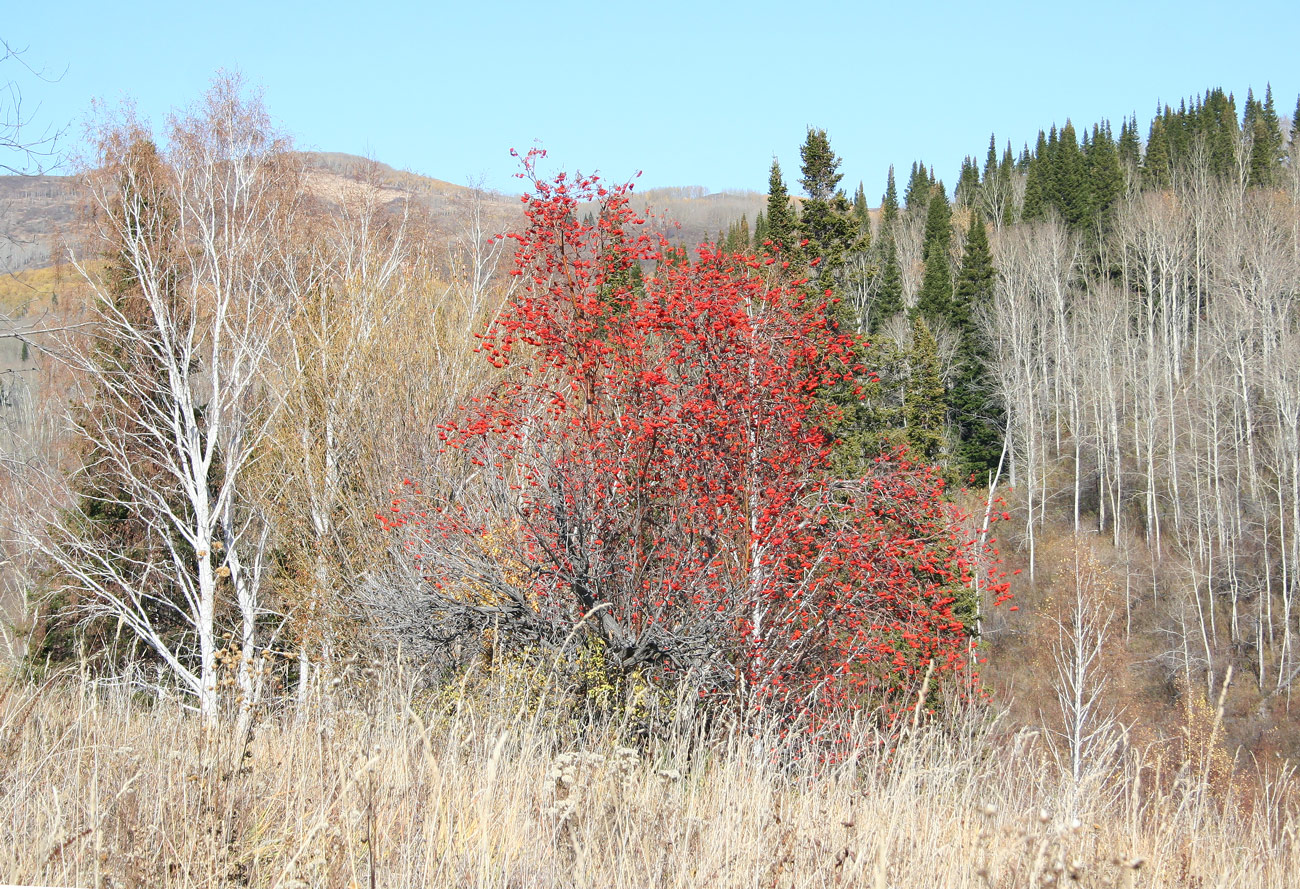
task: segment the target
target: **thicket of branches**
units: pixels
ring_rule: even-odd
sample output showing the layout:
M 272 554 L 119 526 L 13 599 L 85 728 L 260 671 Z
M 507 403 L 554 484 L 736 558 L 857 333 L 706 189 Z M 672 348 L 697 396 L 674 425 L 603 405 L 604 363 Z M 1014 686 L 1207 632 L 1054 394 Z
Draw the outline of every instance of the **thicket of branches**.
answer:
M 466 667 L 482 654 L 561 666 L 625 704 L 639 694 L 708 702 L 828 727 L 863 709 L 896 715 L 961 675 L 960 694 L 979 694 L 971 669 L 979 608 L 1003 592 L 932 467 L 886 453 L 849 476 L 835 470 L 836 432 L 871 379 L 857 334 L 839 327 L 834 295 L 773 249 L 755 255 L 671 250 L 630 207 L 630 186 L 607 188 L 596 178 L 540 177 L 535 154 L 522 160 L 527 187 L 523 225 L 503 243 L 471 212 L 462 237 L 439 249 L 406 202 L 379 203 L 382 192 L 362 177 L 329 196 L 312 196 L 300 160 L 237 80 L 225 79 L 159 134 L 128 115 L 102 124 L 95 161 L 83 178 L 90 209 L 87 236 L 70 261 L 84 284 L 83 322 L 62 346 L 71 361 L 71 471 L 36 476 L 19 525 L 45 595 L 44 638 L 34 638 L 31 660 L 87 655 L 100 674 L 195 708 L 212 725 L 231 715 L 242 734 L 263 704 L 295 695 L 303 708 L 349 655 L 388 644 L 438 667 Z M 515 249 L 510 275 L 496 269 L 508 244 Z

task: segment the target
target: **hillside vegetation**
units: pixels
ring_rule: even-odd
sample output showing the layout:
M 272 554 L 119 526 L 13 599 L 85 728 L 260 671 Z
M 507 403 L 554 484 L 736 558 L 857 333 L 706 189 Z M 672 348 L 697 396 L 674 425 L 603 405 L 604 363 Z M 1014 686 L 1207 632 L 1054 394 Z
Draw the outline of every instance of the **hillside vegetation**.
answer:
M 342 155 L 293 152 L 236 79 L 221 79 L 199 107 L 157 133 L 128 118 L 97 131 L 97 164 L 79 180 L 80 220 L 59 265 L 11 274 L 0 289 L 16 352 L 7 358 L 0 463 L 4 637 L 13 664 L 0 690 L 1 879 L 48 884 L 239 886 L 462 885 L 1285 886 L 1295 869 L 1300 721 L 1290 708 L 1300 651 L 1300 162 L 1290 124 L 1264 99 L 1209 92 L 1138 125 L 1054 126 L 1018 153 L 992 139 L 983 165 L 967 157 L 952 192 L 919 160 L 901 189 L 891 167 L 879 207 L 844 188 L 828 133 L 807 130 L 795 196 L 774 162 L 767 196 L 633 188 L 547 167 L 542 151 L 522 156 L 523 199 L 434 180 Z

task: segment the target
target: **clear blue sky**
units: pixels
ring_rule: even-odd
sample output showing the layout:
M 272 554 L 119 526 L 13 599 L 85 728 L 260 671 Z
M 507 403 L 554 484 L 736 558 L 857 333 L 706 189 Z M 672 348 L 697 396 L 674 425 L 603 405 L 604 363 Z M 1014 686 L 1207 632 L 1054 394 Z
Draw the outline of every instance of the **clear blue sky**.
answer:
M 991 130 L 1018 148 L 1041 128 L 1069 117 L 1079 126 L 1136 112 L 1144 127 L 1158 100 L 1172 102 L 1220 84 L 1243 102 L 1248 85 L 1261 94 L 1270 80 L 1280 115 L 1291 115 L 1300 85 L 1300 4 L 1179 2 L 891 3 L 556 2 L 290 3 L 191 3 L 13 0 L 0 21 L 0 36 L 27 51 L 27 62 L 63 77 L 55 83 L 35 81 L 7 62 L 0 80 L 20 79 L 27 108 L 43 121 L 61 125 L 84 117 L 93 98 L 134 98 L 142 115 L 161 125 L 169 109 L 196 101 L 218 68 L 235 69 L 264 90 L 266 106 L 299 147 L 365 154 L 394 166 L 460 183 L 483 175 L 491 188 L 518 190 L 509 150 L 540 142 L 558 165 L 622 179 L 643 169 L 639 187 L 678 185 L 765 190 L 770 159 L 777 155 L 795 192 L 799 146 L 809 124 L 827 129 L 850 191 L 862 179 L 874 204 L 891 162 L 903 172 L 920 156 L 952 187 L 964 154 L 983 156 Z

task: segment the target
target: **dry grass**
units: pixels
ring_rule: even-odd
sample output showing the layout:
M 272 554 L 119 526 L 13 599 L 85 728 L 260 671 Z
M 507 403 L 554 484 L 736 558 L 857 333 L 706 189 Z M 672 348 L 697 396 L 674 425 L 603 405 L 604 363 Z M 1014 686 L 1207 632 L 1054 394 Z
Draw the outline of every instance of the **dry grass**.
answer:
M 468 887 L 1021 887 L 1053 885 L 1183 887 L 1290 887 L 1300 870 L 1293 780 L 1285 769 L 1256 785 L 1249 799 L 1228 787 L 1213 791 L 1132 751 L 1101 764 L 1078 788 L 1065 784 L 1031 732 L 926 730 L 900 744 L 867 743 L 846 763 L 814 769 L 779 765 L 763 743 L 732 736 L 709 744 L 668 743 L 648 749 L 623 748 L 612 731 L 587 740 L 521 715 L 505 693 L 454 706 L 459 696 L 420 691 L 409 677 L 390 671 L 372 678 L 369 693 L 343 687 L 318 701 L 308 716 L 265 717 L 248 743 L 206 731 L 173 704 L 154 705 L 77 681 L 0 685 L 0 882 L 57 886 Z

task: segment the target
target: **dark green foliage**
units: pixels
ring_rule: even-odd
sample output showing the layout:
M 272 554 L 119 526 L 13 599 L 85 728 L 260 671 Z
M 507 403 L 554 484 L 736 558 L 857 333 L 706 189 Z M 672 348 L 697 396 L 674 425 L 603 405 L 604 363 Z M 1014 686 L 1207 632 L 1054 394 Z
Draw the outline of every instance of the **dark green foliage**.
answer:
M 995 134 L 991 134 L 983 172 L 983 180 L 986 185 L 997 176 L 999 172 L 999 158 L 997 150 Z
M 1105 122 L 1100 125 L 1095 125 L 1085 153 L 1087 184 L 1087 215 L 1085 220 L 1089 228 L 1104 220 L 1108 216 L 1124 189 L 1124 175 L 1117 146 L 1113 139 L 1109 124 Z
M 1117 145 L 1117 156 L 1123 173 L 1128 177 L 1127 181 L 1136 183 L 1141 161 L 1141 146 L 1137 126 L 1136 113 L 1131 118 L 1124 121 L 1121 127 L 1121 133 Z
M 176 639 L 186 631 L 175 606 L 183 595 L 174 579 L 155 567 L 165 563 L 170 570 L 185 570 L 172 564 L 165 546 L 132 507 L 133 499 L 122 461 L 108 458 L 98 435 L 108 435 L 130 456 L 131 473 L 167 498 L 178 515 L 186 514 L 186 499 L 179 495 L 174 477 L 151 450 L 139 444 L 140 430 L 125 419 L 109 428 L 105 417 L 128 418 L 133 411 L 108 410 L 104 407 L 130 398 L 135 406 L 149 405 L 132 393 L 155 389 L 148 381 L 166 374 L 155 353 L 148 349 L 130 349 L 110 338 L 96 343 L 94 356 L 105 375 L 72 410 L 78 427 L 96 428 L 96 436 L 79 441 L 81 468 L 71 477 L 71 491 L 79 507 L 67 515 L 70 525 L 137 587 L 148 591 L 146 610 L 158 633 Z M 122 230 L 130 231 L 133 243 L 145 243 L 161 257 L 174 248 L 176 237 L 175 209 L 160 184 L 163 161 L 154 142 L 141 138 L 131 144 L 110 174 L 120 177 L 123 202 L 103 209 Z M 64 660 L 78 654 L 70 647 L 77 636 L 84 640 L 93 659 L 104 665 L 130 653 L 123 650 L 132 634 L 124 634 L 104 618 L 84 621 L 75 590 L 42 617 L 42 642 L 28 653 L 34 659 Z M 107 294 L 113 301 L 114 309 L 146 338 L 159 338 L 156 320 L 144 299 L 131 257 L 121 249 L 109 249 L 104 255 Z M 168 277 L 161 282 L 169 294 L 177 292 L 182 283 Z M 178 540 L 175 547 L 183 553 L 187 545 Z M 136 382 L 131 387 L 119 385 L 128 378 Z
M 1002 210 L 1002 223 L 1007 226 L 1013 223 L 1017 210 L 1010 194 L 1012 178 L 1016 173 L 1016 167 L 1012 153 L 1010 141 L 1008 141 L 998 170 L 998 176 L 1001 184 L 1008 191 Z
M 886 190 L 881 201 L 881 224 L 882 230 L 891 226 L 897 218 L 900 208 L 893 164 L 889 167 Z
M 742 214 L 741 220 L 728 226 L 725 241 L 725 248 L 728 253 L 735 254 L 748 252 L 750 248 L 750 236 L 749 227 L 746 214 Z
M 858 249 L 865 250 L 870 247 L 871 239 L 871 230 L 870 209 L 868 205 L 863 184 L 860 182 L 853 201 L 852 210 L 854 219 L 857 229 Z
M 774 250 L 780 251 L 789 257 L 797 248 L 797 236 L 796 221 L 778 160 L 774 159 L 771 167 L 766 215 L 767 239 L 771 241 Z
M 871 314 L 871 332 L 875 333 L 886 320 L 904 310 L 902 277 L 897 252 L 896 244 L 892 230 L 884 230 L 877 240 L 877 253 L 881 279 L 876 295 L 876 301 Z
M 1290 133 L 1288 147 L 1288 155 L 1289 163 L 1293 166 L 1300 164 L 1300 96 L 1298 96 L 1295 110 L 1292 116 Z
M 1022 217 L 1025 222 L 1044 218 L 1047 207 L 1047 195 L 1050 185 L 1046 180 L 1048 176 L 1047 157 L 1049 152 L 1047 138 L 1041 129 L 1038 135 L 1037 147 L 1033 155 L 1029 155 L 1027 148 L 1024 156 L 1026 160 L 1025 164 L 1026 182 Z
M 973 157 L 967 156 L 963 161 L 954 196 L 955 203 L 960 207 L 967 208 L 977 206 L 980 194 L 980 178 L 979 169 Z
M 993 358 L 979 329 L 979 318 L 992 310 L 996 275 L 983 219 L 976 215 L 968 235 L 961 269 L 954 291 L 951 319 L 960 341 L 951 392 L 949 396 L 950 420 L 957 436 L 957 451 L 954 462 L 957 475 L 962 478 L 995 469 L 1001 453 L 1002 430 L 1006 419 L 992 398 L 994 388 L 990 370 Z
M 945 419 L 947 412 L 946 396 L 936 341 L 930 328 L 921 316 L 913 321 L 913 343 L 908 356 L 908 379 L 904 403 L 904 419 L 907 438 L 913 453 L 918 459 L 932 463 L 941 462 L 945 455 Z
M 1180 131 L 1186 133 L 1186 144 L 1178 146 L 1181 150 L 1174 154 L 1175 161 L 1182 161 L 1190 151 L 1194 139 L 1199 136 L 1205 139 L 1209 147 L 1211 173 L 1221 178 L 1230 178 L 1237 167 L 1236 146 L 1240 134 L 1234 99 L 1231 94 L 1225 94 L 1221 88 L 1208 92 L 1200 109 L 1199 119 L 1188 117 Z
M 927 203 L 927 213 L 923 244 L 923 259 L 927 258 L 933 249 L 939 249 L 946 253 L 951 243 L 952 228 L 951 224 L 952 212 L 941 183 L 937 183 L 933 188 L 933 194 Z
M 1152 120 L 1148 136 L 1147 146 L 1142 165 L 1142 186 L 1147 189 L 1168 187 L 1171 179 L 1171 158 L 1168 141 L 1166 136 L 1164 119 L 1158 116 Z
M 841 161 L 831 149 L 826 131 L 810 127 L 807 132 L 806 141 L 800 149 L 802 165 L 800 183 L 810 200 L 829 202 L 836 193 L 838 184 L 843 177 L 838 171 Z
M 929 200 L 934 182 L 923 163 L 915 161 L 912 166 L 907 187 L 904 194 L 905 207 L 910 210 L 918 208 L 924 208 Z
M 924 273 L 915 311 L 918 317 L 925 318 L 933 324 L 949 323 L 952 308 L 952 280 L 950 260 L 948 255 L 951 243 L 951 209 L 940 185 L 936 185 L 929 202 L 923 246 Z
M 1050 178 L 1051 190 L 1048 196 L 1048 203 L 1056 208 L 1066 222 L 1073 227 L 1082 227 L 1089 221 L 1090 199 L 1087 165 L 1079 146 L 1076 131 L 1068 118 L 1057 137 Z
M 810 128 L 801 151 L 802 164 L 800 181 L 808 198 L 803 203 L 798 225 L 799 233 L 809 242 L 804 249 L 806 256 L 819 259 L 814 276 L 821 285 L 826 285 L 843 263 L 845 253 L 856 242 L 858 226 L 847 198 L 837 187 L 842 177 L 838 172 L 841 161 L 832 150 L 825 130 Z
M 1266 96 L 1263 103 L 1256 101 L 1248 90 L 1243 127 L 1251 137 L 1249 185 L 1267 187 L 1276 184 L 1284 156 L 1281 126 L 1274 104 L 1270 84 L 1266 88 Z
M 767 221 L 763 211 L 759 210 L 754 224 L 753 235 L 753 246 L 755 251 L 761 251 L 765 242 L 769 237 Z
M 991 309 L 996 273 L 994 268 L 985 224 L 982 217 L 976 213 L 973 219 L 964 249 L 961 269 L 953 293 L 952 309 L 948 319 L 963 340 L 975 340 L 978 311 Z

